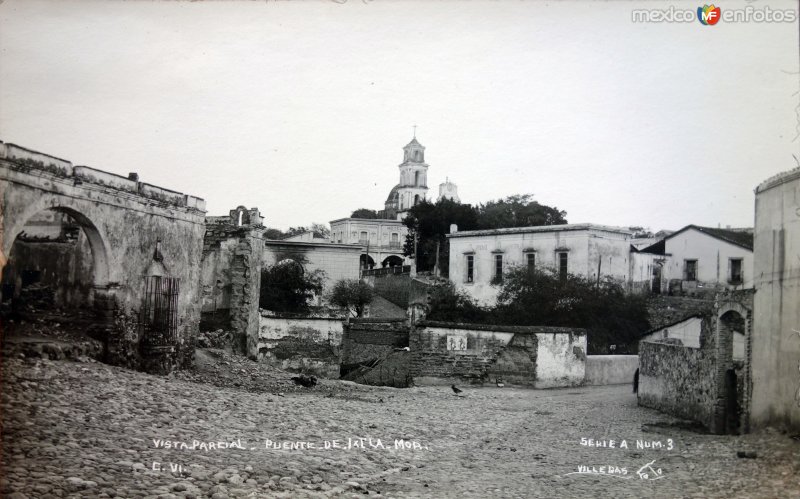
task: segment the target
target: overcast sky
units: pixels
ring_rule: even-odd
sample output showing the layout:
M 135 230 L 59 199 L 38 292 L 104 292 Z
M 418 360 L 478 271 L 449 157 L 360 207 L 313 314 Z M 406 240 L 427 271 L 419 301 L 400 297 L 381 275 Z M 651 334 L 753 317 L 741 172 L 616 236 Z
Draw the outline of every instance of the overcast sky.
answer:
M 7 0 L 0 5 L 0 139 L 113 173 L 138 172 L 142 181 L 206 198 L 209 214 L 219 215 L 239 205 L 259 207 L 269 226 L 284 228 L 347 217 L 356 207 L 381 208 L 389 191 L 399 180 L 398 163 L 417 123 L 417 139 L 425 146 L 431 199 L 446 176 L 457 183 L 462 202 L 476 203 L 520 193 L 533 193 L 538 201 L 567 211 L 569 221 L 675 230 L 687 224 L 753 226 L 753 187 L 770 176 L 797 166 L 792 154 L 800 156 L 798 23 L 632 23 L 631 9 L 696 9 L 699 2 L 433 2 L 344 0 L 309 2 L 39 2 Z M 797 1 L 718 2 L 723 10 L 745 7 L 797 10 Z

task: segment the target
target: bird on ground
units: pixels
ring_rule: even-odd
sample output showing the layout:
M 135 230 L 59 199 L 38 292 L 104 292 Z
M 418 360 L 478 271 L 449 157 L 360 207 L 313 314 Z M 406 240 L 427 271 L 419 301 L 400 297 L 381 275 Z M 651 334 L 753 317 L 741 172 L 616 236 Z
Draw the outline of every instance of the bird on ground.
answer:
M 498 378 L 497 377 L 496 382 L 497 387 L 504 387 L 504 383 L 502 379 L 503 378 Z
M 317 379 L 313 376 L 307 376 L 304 374 L 299 375 L 301 376 L 297 376 L 290 378 L 295 384 L 303 386 L 307 388 L 311 388 L 317 384 Z
M 458 388 L 453 384 L 452 383 L 451 387 L 454 393 L 457 395 L 463 392 L 462 391 L 462 390 Z

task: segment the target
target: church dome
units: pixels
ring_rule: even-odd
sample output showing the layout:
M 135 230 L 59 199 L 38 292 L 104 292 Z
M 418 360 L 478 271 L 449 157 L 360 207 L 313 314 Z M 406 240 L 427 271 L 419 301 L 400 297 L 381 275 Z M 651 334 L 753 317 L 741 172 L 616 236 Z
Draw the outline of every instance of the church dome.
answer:
M 399 190 L 401 186 L 402 185 L 398 184 L 392 188 L 386 200 L 386 203 L 393 203 L 397 202 L 399 195 Z

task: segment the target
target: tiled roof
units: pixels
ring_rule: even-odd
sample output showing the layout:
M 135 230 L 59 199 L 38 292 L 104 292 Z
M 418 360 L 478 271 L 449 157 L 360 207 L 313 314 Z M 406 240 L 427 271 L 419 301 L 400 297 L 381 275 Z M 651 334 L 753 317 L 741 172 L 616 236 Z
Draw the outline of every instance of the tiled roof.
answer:
M 692 225 L 688 225 L 682 229 L 670 235 L 665 239 L 669 239 L 689 229 L 694 229 L 698 231 L 727 242 L 752 251 L 753 249 L 753 232 L 738 231 L 727 229 L 715 228 Z

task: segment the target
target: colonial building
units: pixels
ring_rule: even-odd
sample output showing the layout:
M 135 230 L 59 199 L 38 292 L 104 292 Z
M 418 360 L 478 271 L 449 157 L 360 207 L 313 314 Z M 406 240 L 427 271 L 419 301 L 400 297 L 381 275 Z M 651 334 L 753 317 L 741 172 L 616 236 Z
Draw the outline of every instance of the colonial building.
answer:
M 404 261 L 403 248 L 408 230 L 406 226 L 399 220 L 387 219 L 373 219 L 343 218 L 330 222 L 331 228 L 331 242 L 338 244 L 357 244 L 362 248 L 361 261 L 362 268 L 387 267 L 402 265 Z
M 662 273 L 657 277 L 662 293 L 667 291 L 695 294 L 707 291 L 714 292 L 723 289 L 749 289 L 753 287 L 753 234 L 751 229 L 725 229 L 688 225 L 650 246 L 640 250 L 642 256 L 649 254 L 661 256 L 664 263 L 661 269 L 654 267 L 656 271 Z
M 466 292 L 482 304 L 494 304 L 499 291 L 498 283 L 502 282 L 504 272 L 512 266 L 550 267 L 565 275 L 569 273 L 587 277 L 610 276 L 627 283 L 631 275 L 630 261 L 632 232 L 626 229 L 590 224 L 567 224 L 561 225 L 523 227 L 459 232 L 453 228 L 448 236 L 450 248 L 449 277 L 458 289 Z

